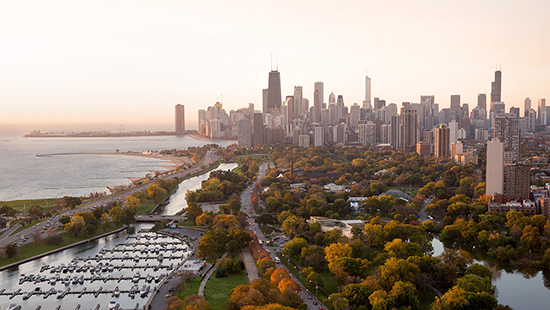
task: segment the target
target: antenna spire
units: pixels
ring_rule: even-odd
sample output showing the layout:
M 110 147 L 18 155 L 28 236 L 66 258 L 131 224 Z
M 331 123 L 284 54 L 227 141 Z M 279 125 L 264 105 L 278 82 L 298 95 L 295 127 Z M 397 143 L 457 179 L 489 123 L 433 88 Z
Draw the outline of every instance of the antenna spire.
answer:
M 272 64 L 273 66 L 272 59 L 272 52 L 270 55 L 271 59 L 270 57 L 270 70 L 273 71 L 273 67 Z
M 276 56 L 276 71 L 278 71 L 278 56 Z

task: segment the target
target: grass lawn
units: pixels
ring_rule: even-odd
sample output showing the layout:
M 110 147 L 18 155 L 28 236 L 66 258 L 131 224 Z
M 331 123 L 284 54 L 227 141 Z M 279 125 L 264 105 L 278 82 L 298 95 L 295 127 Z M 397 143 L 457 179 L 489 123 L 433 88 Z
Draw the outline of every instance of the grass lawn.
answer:
M 196 276 L 198 277 L 193 278 L 192 282 L 190 283 L 181 283 L 175 291 L 179 291 L 181 286 L 181 292 L 177 294 L 173 295 L 178 297 L 183 300 L 186 297 L 198 293 L 199 285 L 200 287 L 201 277 Z
M 248 284 L 248 280 L 245 272 L 241 272 L 235 275 L 229 275 L 228 277 L 220 278 L 216 278 L 213 274 L 207 282 L 205 288 L 206 299 L 210 304 L 213 310 L 222 310 L 226 308 L 226 303 L 229 297 L 229 291 L 239 285 L 244 284 Z
M 396 189 L 402 191 L 406 193 L 412 197 L 414 197 L 417 193 L 420 188 L 421 187 L 388 187 L 388 189 Z
M 56 207 L 55 203 L 56 199 L 33 199 L 31 200 L 19 200 L 3 202 L 0 202 L 0 205 L 6 205 L 19 211 L 22 211 L 24 205 L 27 211 L 31 206 L 39 205 L 37 206 L 50 207 Z
M 155 208 L 157 204 L 153 201 L 149 199 L 144 199 L 141 203 L 141 204 L 137 212 L 137 215 L 141 215 L 146 213 L 149 212 Z
M 76 237 L 72 234 L 66 233 L 60 234 L 63 238 L 63 242 L 58 245 L 47 245 L 42 241 L 41 245 L 37 246 L 32 242 L 19 247 L 19 255 L 17 259 L 8 259 L 0 261 L 0 266 L 8 265 L 8 264 L 40 254 L 77 242 L 114 230 L 120 227 L 120 226 L 105 231 L 100 227 L 93 236 L 82 236 Z

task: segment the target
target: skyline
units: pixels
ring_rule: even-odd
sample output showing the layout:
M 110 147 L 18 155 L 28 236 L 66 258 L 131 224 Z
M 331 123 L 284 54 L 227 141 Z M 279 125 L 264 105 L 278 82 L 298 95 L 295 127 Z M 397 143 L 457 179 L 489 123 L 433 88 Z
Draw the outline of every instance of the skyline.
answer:
M 372 95 L 400 106 L 402 101 L 419 102 L 421 95 L 434 95 L 441 108 L 449 107 L 451 94 L 460 94 L 462 103 L 475 107 L 478 93 L 490 95 L 495 69 L 502 69 L 502 99 L 508 108 L 515 105 L 523 111 L 523 100 L 529 96 L 533 103 L 548 96 L 550 57 L 547 53 L 550 44 L 544 32 L 550 24 L 543 14 L 550 10 L 550 3 L 532 1 L 516 4 L 496 1 L 448 3 L 426 1 L 397 4 L 346 2 L 337 6 L 330 2 L 305 2 L 271 1 L 259 4 L 252 1 L 189 3 L 166 1 L 155 3 L 122 1 L 115 3 L 33 2 L 33 6 L 0 0 L 3 9 L 0 13 L 0 40 L 11 47 L 0 52 L 1 107 L 0 124 L 35 123 L 76 123 L 135 124 L 166 124 L 165 128 L 173 128 L 173 106 L 180 103 L 186 106 L 186 123 L 190 129 L 196 128 L 197 109 L 214 104 L 222 94 L 225 110 L 237 109 L 251 103 L 261 110 L 263 89 L 267 88 L 271 54 L 281 74 L 282 97 L 293 94 L 294 86 L 303 86 L 303 97 L 313 102 L 314 82 L 324 82 L 325 103 L 330 92 L 343 96 L 346 106 L 363 103 L 365 91 L 365 72 L 371 77 Z

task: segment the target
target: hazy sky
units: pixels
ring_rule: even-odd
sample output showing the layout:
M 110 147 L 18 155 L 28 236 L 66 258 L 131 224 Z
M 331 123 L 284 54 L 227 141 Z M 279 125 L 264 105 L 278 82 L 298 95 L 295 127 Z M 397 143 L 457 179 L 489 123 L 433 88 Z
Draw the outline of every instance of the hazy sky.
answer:
M 312 98 L 314 81 L 325 82 L 325 102 L 329 93 L 342 94 L 347 105 L 364 100 L 364 76 L 367 69 L 372 81 L 372 95 L 400 105 L 402 101 L 418 102 L 421 94 L 433 94 L 441 107 L 448 107 L 450 94 L 461 94 L 463 101 L 475 106 L 478 92 L 489 92 L 496 65 L 501 64 L 503 75 L 502 97 L 508 106 L 523 106 L 524 97 L 531 97 L 534 107 L 539 97 L 550 98 L 550 0 L 504 1 L 500 0 L 470 1 L 319 1 L 284 0 L 172 1 L 54 1 L 48 0 L 0 1 L 0 123 L 54 123 L 59 122 L 117 124 L 112 130 L 120 124 L 157 123 L 155 128 L 142 124 L 136 129 L 172 129 L 175 103 L 185 104 L 188 127 L 194 128 L 198 109 L 212 105 L 222 93 L 225 110 L 242 107 L 251 102 L 261 109 L 261 90 L 267 86 L 271 52 L 281 74 L 283 95 L 292 94 L 294 85 L 303 85 L 304 97 Z

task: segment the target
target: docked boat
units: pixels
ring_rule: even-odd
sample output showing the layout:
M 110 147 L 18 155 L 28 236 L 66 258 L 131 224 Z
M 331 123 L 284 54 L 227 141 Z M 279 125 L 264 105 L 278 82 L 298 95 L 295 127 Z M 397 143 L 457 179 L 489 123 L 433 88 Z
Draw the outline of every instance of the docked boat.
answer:
M 25 291 L 26 292 L 23 292 L 22 296 L 23 300 L 26 300 L 30 298 L 31 294 Z
M 138 283 L 140 279 L 140 277 L 141 277 L 139 272 L 135 274 L 132 280 L 133 283 Z
M 156 275 L 154 279 L 155 283 L 159 283 L 160 281 L 160 275 Z
M 112 296 L 115 297 L 119 297 L 120 295 L 120 291 L 118 285 L 113 292 Z
M 110 301 L 108 307 L 108 309 L 115 309 L 116 307 L 116 301 Z
M 147 296 L 148 292 L 148 290 L 146 286 L 147 285 L 143 285 L 141 290 L 140 293 L 140 297 L 142 297 L 142 298 Z
M 148 274 L 146 278 L 146 282 L 151 283 L 153 279 L 153 277 L 152 276 Z
M 57 290 L 56 298 L 59 299 L 63 298 L 63 291 L 59 290 L 58 292 Z

